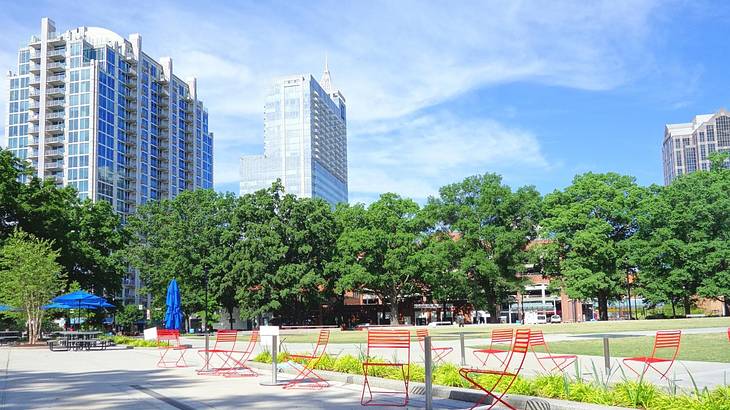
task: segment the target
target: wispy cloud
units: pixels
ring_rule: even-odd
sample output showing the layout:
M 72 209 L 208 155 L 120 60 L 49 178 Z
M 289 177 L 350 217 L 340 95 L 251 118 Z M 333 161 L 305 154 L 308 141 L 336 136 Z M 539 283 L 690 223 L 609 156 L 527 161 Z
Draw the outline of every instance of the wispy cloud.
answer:
M 500 171 L 524 172 L 547 171 L 552 167 L 543 154 L 537 137 L 530 132 L 514 127 L 506 127 L 491 119 L 464 119 L 443 112 L 432 114 L 420 115 L 405 119 L 383 121 L 374 133 L 364 129 L 354 129 L 354 135 L 350 140 L 350 152 L 360 152 L 350 158 L 350 190 L 353 197 L 367 201 L 377 197 L 379 193 L 390 191 L 418 199 L 424 199 L 429 195 L 436 194 L 439 187 L 473 174 Z
M 497 119 L 467 118 L 446 109 L 437 119 L 424 114 L 424 110 L 475 89 L 512 82 L 528 82 L 591 90 L 607 90 L 623 85 L 640 72 L 647 52 L 645 42 L 654 8 L 652 1 L 558 2 L 525 1 L 452 3 L 438 2 L 281 2 L 262 3 L 132 2 L 89 3 L 71 10 L 64 4 L 48 2 L 38 6 L 35 15 L 47 15 L 56 20 L 59 31 L 81 25 L 107 27 L 124 35 L 134 32 L 143 33 L 143 47 L 153 56 L 173 56 L 175 70 L 183 77 L 197 76 L 200 95 L 210 110 L 211 129 L 216 133 L 215 182 L 228 186 L 237 179 L 238 154 L 259 152 L 263 133 L 262 114 L 266 87 L 272 77 L 299 72 L 319 74 L 327 52 L 335 86 L 340 87 L 347 98 L 351 125 L 350 172 L 352 192 L 397 191 L 417 197 L 433 191 L 443 175 L 458 174 L 509 159 L 517 162 L 526 152 L 531 166 L 546 167 L 547 161 L 540 152 L 537 137 L 529 131 L 502 126 Z M 0 18 L 0 24 L 22 18 L 25 24 L 1 25 L 0 65 L 10 68 L 18 44 L 37 31 L 38 23 L 26 15 L 28 8 L 16 8 Z M 388 143 L 400 148 L 398 155 L 386 153 Z M 6 92 L 2 92 L 0 106 L 4 111 Z M 416 161 L 425 161 L 429 166 L 414 167 Z M 453 124 L 459 132 L 444 127 Z

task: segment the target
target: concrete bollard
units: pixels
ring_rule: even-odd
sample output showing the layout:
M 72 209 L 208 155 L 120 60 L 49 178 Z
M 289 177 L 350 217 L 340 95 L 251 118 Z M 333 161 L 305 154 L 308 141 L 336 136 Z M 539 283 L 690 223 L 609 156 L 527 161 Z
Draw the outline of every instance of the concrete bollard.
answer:
M 466 362 L 465 357 L 466 357 L 465 352 L 465 338 L 464 333 L 459 333 L 460 339 L 460 355 L 461 363 L 460 361 L 461 366 L 466 366 Z
M 610 375 L 611 371 L 610 353 L 609 346 L 609 338 L 604 336 L 603 340 L 604 363 L 606 375 Z

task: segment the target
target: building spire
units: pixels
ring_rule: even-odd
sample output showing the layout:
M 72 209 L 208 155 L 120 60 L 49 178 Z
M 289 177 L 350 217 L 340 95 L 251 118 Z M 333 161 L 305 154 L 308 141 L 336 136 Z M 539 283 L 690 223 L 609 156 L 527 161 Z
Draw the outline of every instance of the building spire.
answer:
M 334 91 L 333 90 L 331 82 L 331 78 L 328 66 L 328 57 L 326 53 L 325 58 L 325 62 L 324 69 L 321 80 L 321 85 L 325 91 L 329 94 L 330 94 Z

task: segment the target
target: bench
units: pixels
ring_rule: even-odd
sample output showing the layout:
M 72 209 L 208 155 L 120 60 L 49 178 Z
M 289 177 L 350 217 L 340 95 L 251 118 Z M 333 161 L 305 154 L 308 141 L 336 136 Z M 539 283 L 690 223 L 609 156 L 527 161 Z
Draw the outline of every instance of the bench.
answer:
M 451 326 L 452 324 L 452 322 L 446 321 L 435 321 L 428 324 L 429 327 L 444 326 Z
M 703 318 L 707 316 L 704 314 L 688 314 L 684 316 L 687 318 Z

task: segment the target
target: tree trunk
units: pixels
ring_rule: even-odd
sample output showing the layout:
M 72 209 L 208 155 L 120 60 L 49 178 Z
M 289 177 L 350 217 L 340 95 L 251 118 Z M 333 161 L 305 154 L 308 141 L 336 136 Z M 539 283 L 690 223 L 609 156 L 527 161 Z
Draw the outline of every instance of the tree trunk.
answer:
M 392 296 L 390 299 L 391 303 L 390 304 L 390 317 L 391 315 L 390 324 L 393 325 L 399 325 L 398 313 L 399 311 L 398 307 L 399 307 L 398 303 L 397 296 Z
M 233 323 L 234 325 L 233 312 L 233 306 L 229 306 L 228 305 L 227 310 L 229 317 L 228 321 L 229 321 L 230 330 L 233 330 L 234 328 Z
M 684 311 L 685 315 L 686 316 L 691 314 L 691 301 L 690 296 L 685 294 L 684 297 L 683 303 L 684 307 Z
M 676 310 L 675 303 L 674 299 L 671 300 L 672 316 L 673 318 L 676 317 Z
M 603 321 L 607 321 L 608 319 L 608 297 L 599 295 L 598 299 L 599 307 L 599 320 Z

